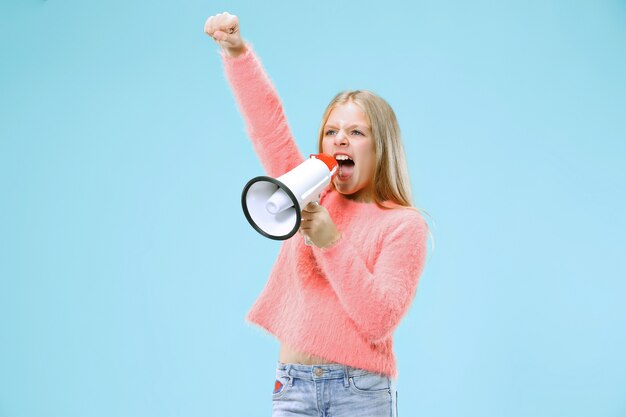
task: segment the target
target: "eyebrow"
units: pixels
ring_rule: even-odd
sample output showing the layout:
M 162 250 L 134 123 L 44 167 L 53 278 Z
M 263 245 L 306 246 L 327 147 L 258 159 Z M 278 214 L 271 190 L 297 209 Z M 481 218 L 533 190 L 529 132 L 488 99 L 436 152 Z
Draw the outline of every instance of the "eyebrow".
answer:
M 369 132 L 369 127 L 368 127 L 364 125 L 353 124 L 353 125 L 348 126 L 347 129 L 351 129 L 358 128 L 362 130 L 368 130 Z M 337 125 L 336 125 L 332 123 L 326 123 L 328 124 L 324 125 L 324 129 L 329 128 L 338 128 Z

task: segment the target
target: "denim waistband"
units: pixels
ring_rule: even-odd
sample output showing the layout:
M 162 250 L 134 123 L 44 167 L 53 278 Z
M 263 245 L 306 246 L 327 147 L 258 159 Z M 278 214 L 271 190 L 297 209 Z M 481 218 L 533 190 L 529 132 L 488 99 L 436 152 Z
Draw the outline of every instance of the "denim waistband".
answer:
M 320 364 L 312 365 L 285 363 L 278 361 L 277 366 L 277 370 L 285 372 L 288 376 L 303 379 L 313 380 L 324 379 L 333 379 L 348 378 L 354 376 L 358 376 L 373 373 L 373 372 L 340 364 Z

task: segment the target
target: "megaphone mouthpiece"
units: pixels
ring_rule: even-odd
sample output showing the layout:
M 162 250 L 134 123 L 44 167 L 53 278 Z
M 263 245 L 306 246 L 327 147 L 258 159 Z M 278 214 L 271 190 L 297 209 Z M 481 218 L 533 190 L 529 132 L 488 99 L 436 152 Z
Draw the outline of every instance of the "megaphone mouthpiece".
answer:
M 331 176 L 335 174 L 338 168 L 338 163 L 335 158 L 327 154 L 322 153 L 320 154 L 311 154 L 309 158 L 313 158 L 318 159 L 325 163 L 331 173 Z

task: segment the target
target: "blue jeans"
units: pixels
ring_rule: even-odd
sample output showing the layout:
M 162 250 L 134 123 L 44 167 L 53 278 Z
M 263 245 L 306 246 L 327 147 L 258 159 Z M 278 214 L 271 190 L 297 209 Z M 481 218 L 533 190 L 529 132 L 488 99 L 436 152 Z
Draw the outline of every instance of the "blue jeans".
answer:
M 274 388 L 272 417 L 287 417 L 304 416 L 327 417 L 397 417 L 397 392 L 395 379 L 365 370 L 337 364 L 311 365 L 277 363 L 276 380 Z

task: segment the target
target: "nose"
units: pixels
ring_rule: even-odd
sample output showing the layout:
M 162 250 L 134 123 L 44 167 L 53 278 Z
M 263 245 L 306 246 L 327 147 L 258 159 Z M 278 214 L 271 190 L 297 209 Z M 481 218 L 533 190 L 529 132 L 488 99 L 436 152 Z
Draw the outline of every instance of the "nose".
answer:
M 339 146 L 346 146 L 348 143 L 348 138 L 346 134 L 344 133 L 343 129 L 340 129 L 335 136 L 335 144 Z

